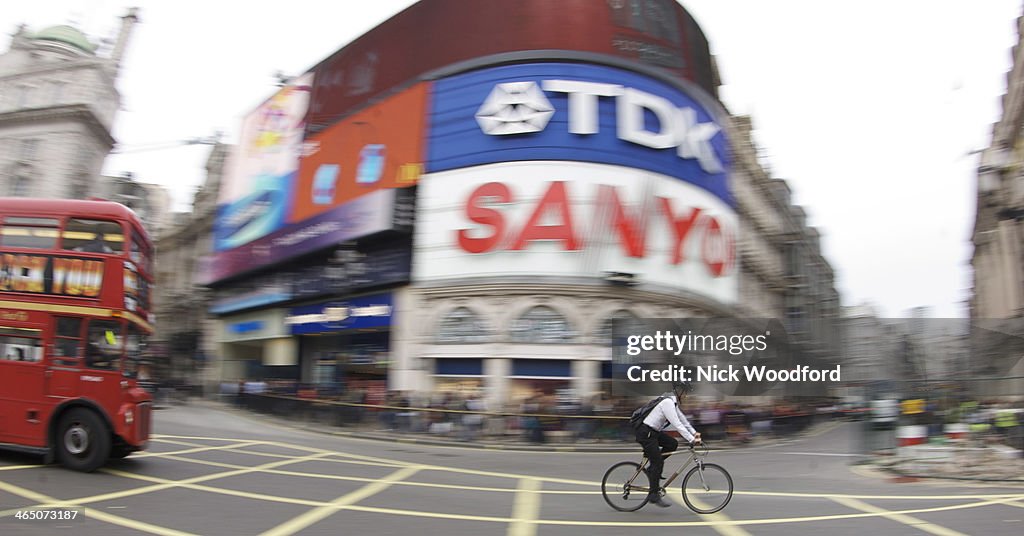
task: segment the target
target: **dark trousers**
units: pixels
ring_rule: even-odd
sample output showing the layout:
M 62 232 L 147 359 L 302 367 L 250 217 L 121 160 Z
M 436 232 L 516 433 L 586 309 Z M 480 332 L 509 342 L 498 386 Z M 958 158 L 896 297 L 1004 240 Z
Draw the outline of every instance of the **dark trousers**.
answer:
M 636 432 L 636 440 L 643 448 L 644 455 L 649 459 L 648 472 L 650 495 L 657 495 L 660 488 L 660 478 L 662 474 L 664 464 L 663 455 L 676 450 L 678 446 L 678 441 L 666 433 L 657 431 L 646 425 L 641 425 Z

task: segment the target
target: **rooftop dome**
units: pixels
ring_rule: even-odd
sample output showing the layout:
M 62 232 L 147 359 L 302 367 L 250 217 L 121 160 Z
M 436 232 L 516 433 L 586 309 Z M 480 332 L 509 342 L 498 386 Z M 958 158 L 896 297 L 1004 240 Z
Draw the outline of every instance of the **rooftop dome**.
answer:
M 55 41 L 67 44 L 89 54 L 93 54 L 97 47 L 88 40 L 84 33 L 73 27 L 66 25 L 59 25 L 46 28 L 38 32 L 33 39 L 36 40 Z

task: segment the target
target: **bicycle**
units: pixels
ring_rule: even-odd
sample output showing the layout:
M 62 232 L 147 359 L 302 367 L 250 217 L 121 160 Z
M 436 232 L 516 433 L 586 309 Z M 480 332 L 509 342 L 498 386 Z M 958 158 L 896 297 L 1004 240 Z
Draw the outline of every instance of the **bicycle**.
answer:
M 682 495 L 687 506 L 698 514 L 711 514 L 722 510 L 731 500 L 734 489 L 731 476 L 722 466 L 704 461 L 709 452 L 707 445 L 702 443 L 703 450 L 699 452 L 693 444 L 689 446 L 689 459 L 665 481 L 661 492 L 662 496 L 675 479 L 691 464 L 695 464 L 681 481 Z M 619 511 L 630 512 L 638 510 L 649 502 L 649 481 L 645 469 L 649 461 L 645 455 L 640 464 L 630 461 L 620 462 L 610 467 L 605 474 L 601 484 L 603 497 L 610 506 Z M 674 451 L 664 455 L 665 460 L 682 451 Z

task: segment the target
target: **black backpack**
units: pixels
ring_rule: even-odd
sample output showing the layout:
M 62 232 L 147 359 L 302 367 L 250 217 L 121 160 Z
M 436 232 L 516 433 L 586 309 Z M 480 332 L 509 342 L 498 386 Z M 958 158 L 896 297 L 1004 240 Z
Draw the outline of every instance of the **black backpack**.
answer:
M 630 426 L 634 429 L 638 429 L 646 418 L 660 402 L 667 398 L 666 396 L 659 396 L 633 411 L 629 419 Z

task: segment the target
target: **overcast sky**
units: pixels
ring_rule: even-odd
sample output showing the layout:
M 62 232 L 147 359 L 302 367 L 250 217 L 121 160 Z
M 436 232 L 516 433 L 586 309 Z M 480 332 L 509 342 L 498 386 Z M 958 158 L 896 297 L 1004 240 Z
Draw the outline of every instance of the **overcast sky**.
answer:
M 844 306 L 873 301 L 882 315 L 901 316 L 912 306 L 931 306 L 934 316 L 963 316 L 970 283 L 970 233 L 973 223 L 976 156 L 967 154 L 988 144 L 992 122 L 997 120 L 1022 0 L 835 0 L 691 0 L 683 2 L 706 32 L 723 77 L 722 99 L 730 112 L 753 115 L 756 137 L 775 176 L 786 179 L 822 235 L 825 255 L 835 268 Z M 359 35 L 411 4 L 412 0 L 249 2 L 222 1 L 26 0 L 0 2 L 0 21 L 4 50 L 17 24 L 26 23 L 32 29 L 72 22 L 96 40 L 114 36 L 128 5 L 141 7 L 141 22 L 132 36 L 119 84 L 124 104 L 113 133 L 126 152 L 107 159 L 106 173 L 134 172 L 140 180 L 170 187 L 178 209 L 187 208 L 196 186 L 202 182 L 207 146 L 174 146 L 179 141 L 224 131 L 229 142 L 236 138 L 242 116 L 274 91 L 272 73 L 299 74 Z

